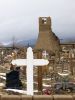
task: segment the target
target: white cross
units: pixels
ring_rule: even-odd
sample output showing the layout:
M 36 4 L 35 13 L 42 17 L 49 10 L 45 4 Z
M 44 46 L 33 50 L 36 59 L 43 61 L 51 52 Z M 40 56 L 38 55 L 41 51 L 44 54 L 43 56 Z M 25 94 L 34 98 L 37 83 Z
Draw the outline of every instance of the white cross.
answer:
M 12 64 L 14 65 L 21 66 L 25 66 L 26 64 L 27 68 L 27 95 L 33 95 L 33 67 L 36 66 L 43 66 L 48 64 L 50 62 L 48 60 L 42 59 L 34 59 L 33 56 L 33 52 L 31 47 L 30 46 L 27 50 L 27 59 L 20 59 L 12 60 Z

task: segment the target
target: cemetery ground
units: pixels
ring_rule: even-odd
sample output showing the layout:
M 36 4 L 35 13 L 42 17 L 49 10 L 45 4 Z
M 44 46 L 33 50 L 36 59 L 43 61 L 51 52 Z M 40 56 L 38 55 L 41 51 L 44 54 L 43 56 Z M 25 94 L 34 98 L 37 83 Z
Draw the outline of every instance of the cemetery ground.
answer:
M 75 93 L 75 48 L 71 48 L 69 47 L 67 48 L 66 46 L 62 46 L 62 52 L 60 52 L 60 58 L 58 58 L 54 55 L 50 56 L 51 55 L 47 55 L 46 60 L 47 58 L 50 62 L 48 66 L 46 66 L 42 67 L 42 91 L 40 91 L 40 94 L 46 95 L 57 94 L 71 94 Z M 10 68 L 12 59 L 19 58 L 25 58 L 25 51 L 24 51 L 25 49 L 20 50 L 18 49 L 14 49 L 14 51 L 11 47 L 11 49 L 1 48 L 0 53 L 0 73 L 6 73 L 10 72 Z M 15 94 L 13 95 L 17 94 L 21 95 L 20 93 L 16 92 L 17 93 L 13 92 L 9 92 L 5 91 L 5 88 L 6 80 L 1 77 L 0 78 L 0 94 L 6 94 L 10 95 Z M 20 80 L 22 81 L 23 87 L 22 85 L 22 90 L 26 90 L 27 85 L 26 82 L 27 84 L 26 77 L 26 67 L 22 67 L 20 73 Z M 34 89 L 37 90 L 38 90 L 38 69 L 36 66 L 34 69 Z M 38 92 L 33 93 L 36 94 L 38 94 Z

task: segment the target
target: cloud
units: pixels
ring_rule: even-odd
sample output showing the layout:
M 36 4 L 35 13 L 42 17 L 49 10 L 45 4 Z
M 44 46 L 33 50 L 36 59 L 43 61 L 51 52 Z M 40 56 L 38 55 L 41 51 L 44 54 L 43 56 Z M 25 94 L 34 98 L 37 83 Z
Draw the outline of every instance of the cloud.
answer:
M 1 41 L 5 40 L 10 39 L 14 36 L 18 39 L 22 38 L 24 39 L 33 37 L 37 37 L 38 33 L 38 17 L 41 16 L 51 16 L 52 22 L 52 29 L 57 36 L 61 38 L 65 38 L 65 37 L 69 38 L 71 37 L 75 37 L 75 27 L 74 29 L 75 23 L 75 12 L 74 14 L 75 10 L 75 0 L 0 0 L 0 36 L 1 34 L 0 38 L 0 42 Z

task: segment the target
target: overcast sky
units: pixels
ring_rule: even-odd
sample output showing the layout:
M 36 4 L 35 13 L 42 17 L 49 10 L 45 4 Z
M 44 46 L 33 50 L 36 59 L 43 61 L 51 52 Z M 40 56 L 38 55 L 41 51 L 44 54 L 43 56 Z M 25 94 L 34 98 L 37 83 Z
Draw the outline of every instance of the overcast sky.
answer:
M 38 36 L 38 17 L 51 16 L 52 22 L 52 29 L 55 34 L 61 39 L 66 39 L 66 38 L 70 39 L 75 38 L 75 0 L 0 0 L 0 41 L 9 40 L 11 40 L 14 36 L 17 39 L 23 39 L 21 38 L 25 39 L 28 38 L 26 39 L 34 38 Z

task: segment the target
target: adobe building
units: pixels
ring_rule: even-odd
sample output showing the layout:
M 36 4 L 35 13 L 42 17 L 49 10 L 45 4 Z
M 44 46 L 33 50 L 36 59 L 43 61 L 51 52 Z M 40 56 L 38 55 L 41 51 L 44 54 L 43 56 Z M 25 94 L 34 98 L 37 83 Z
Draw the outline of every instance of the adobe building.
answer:
M 49 17 L 39 17 L 39 33 L 38 37 L 37 42 L 34 48 L 36 50 L 45 50 L 49 52 L 51 51 L 51 52 L 55 53 L 60 51 L 60 41 L 58 37 L 52 32 L 51 23 L 51 18 Z

